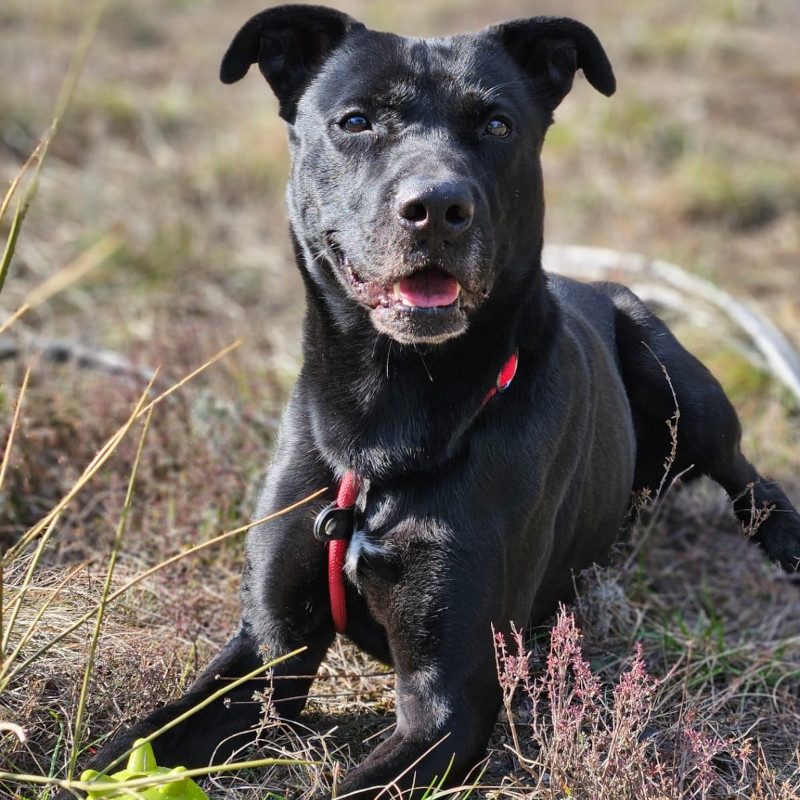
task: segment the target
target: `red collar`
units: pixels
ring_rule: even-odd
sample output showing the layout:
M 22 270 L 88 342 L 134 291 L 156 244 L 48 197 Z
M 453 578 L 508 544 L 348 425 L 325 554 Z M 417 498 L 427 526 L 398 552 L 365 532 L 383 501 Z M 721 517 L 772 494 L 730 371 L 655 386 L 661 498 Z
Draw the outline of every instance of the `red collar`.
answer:
M 518 363 L 518 351 L 514 351 L 502 368 L 494 387 L 492 387 L 483 400 L 482 404 L 484 407 L 495 394 L 504 392 L 511 384 L 516 374 Z
M 347 615 L 343 572 L 349 539 L 352 533 L 354 509 L 361 483 L 359 476 L 350 469 L 342 479 L 338 488 L 336 501 L 321 511 L 315 520 L 314 531 L 316 537 L 327 542 L 328 556 L 328 577 L 331 612 L 335 629 L 339 633 L 345 633 L 347 622 Z M 495 384 L 483 399 L 482 406 L 486 405 L 496 394 L 504 392 L 511 384 L 516 374 L 518 363 L 518 351 L 515 351 L 504 365 Z

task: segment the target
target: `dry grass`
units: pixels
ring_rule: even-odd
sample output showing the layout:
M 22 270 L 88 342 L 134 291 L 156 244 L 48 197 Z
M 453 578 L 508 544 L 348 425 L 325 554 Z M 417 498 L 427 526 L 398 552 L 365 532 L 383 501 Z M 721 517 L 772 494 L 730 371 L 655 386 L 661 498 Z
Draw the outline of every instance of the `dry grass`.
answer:
M 235 621 L 239 549 L 236 535 L 156 572 L 107 606 L 97 638 L 91 633 L 112 553 L 117 553 L 110 593 L 167 558 L 245 523 L 298 362 L 302 293 L 289 253 L 281 195 L 287 167 L 283 133 L 264 85 L 255 76 L 231 89 L 216 84 L 216 65 L 230 33 L 258 7 L 240 0 L 224 4 L 113 0 L 105 13 L 80 79 L 39 174 L 36 198 L 21 218 L 13 202 L 0 214 L 0 237 L 17 242 L 0 298 L 2 339 L 16 355 L 0 364 L 0 411 L 10 444 L 0 483 L 4 650 L 0 686 L 0 721 L 23 727 L 27 742 L 0 726 L 0 769 L 37 778 L 63 776 L 75 754 L 184 686 L 226 637 Z M 719 492 L 703 486 L 674 494 L 620 551 L 613 566 L 582 576 L 574 612 L 583 635 L 580 653 L 564 617 L 551 644 L 545 630 L 531 641 L 529 686 L 510 701 L 511 719 L 498 722 L 476 797 L 607 797 L 719 797 L 788 798 L 799 795 L 800 687 L 800 586 L 765 562 L 739 533 Z M 574 0 L 545 0 L 534 10 L 520 0 L 408 2 L 344 0 L 336 5 L 379 27 L 434 34 L 483 26 L 504 17 L 534 13 L 569 13 L 594 26 L 617 68 L 621 89 L 611 101 L 592 94 L 582 80 L 559 111 L 545 151 L 549 240 L 589 244 L 665 257 L 711 278 L 736 296 L 753 298 L 800 345 L 800 164 L 796 145 L 800 76 L 794 60 L 797 3 L 714 0 L 692 5 L 604 3 L 602 14 Z M 206 783 L 213 796 L 310 795 L 363 756 L 393 725 L 392 676 L 339 642 L 316 682 L 303 736 L 268 719 L 262 756 L 319 762 L 252 770 Z M 51 125 L 59 89 L 88 17 L 85 5 L 7 0 L 0 11 L 5 46 L 0 51 L 0 177 L 11 182 Z M 744 416 L 747 452 L 800 501 L 800 427 L 784 393 L 717 333 L 677 322 L 680 333 L 720 376 Z M 158 394 L 239 337 L 242 346 L 157 406 L 152 414 L 130 504 L 126 496 L 142 430 L 140 421 L 116 442 L 156 367 Z M 105 463 L 49 526 L 47 545 L 13 549 L 74 487 L 105 442 L 116 441 Z M 84 354 L 112 350 L 125 369 L 87 368 L 46 358 L 55 342 L 80 345 Z M 32 783 L 4 780 L 0 797 L 34 797 Z M 82 712 L 79 696 L 94 638 L 94 663 Z M 36 165 L 31 164 L 14 197 L 26 197 Z M 565 727 L 575 702 L 583 702 L 579 723 Z M 548 679 L 548 657 L 566 671 Z M 53 641 L 85 616 L 92 621 Z

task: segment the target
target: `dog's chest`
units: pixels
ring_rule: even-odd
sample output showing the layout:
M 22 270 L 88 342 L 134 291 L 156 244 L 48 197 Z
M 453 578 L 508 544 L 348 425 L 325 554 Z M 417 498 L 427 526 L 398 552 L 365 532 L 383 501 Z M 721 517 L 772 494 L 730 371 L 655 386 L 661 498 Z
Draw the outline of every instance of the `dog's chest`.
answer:
M 358 585 L 358 578 L 359 564 L 368 561 L 383 560 L 391 554 L 391 548 L 388 542 L 384 539 L 371 536 L 364 530 L 355 530 L 349 541 L 345 565 L 345 571 L 348 577 L 354 584 Z

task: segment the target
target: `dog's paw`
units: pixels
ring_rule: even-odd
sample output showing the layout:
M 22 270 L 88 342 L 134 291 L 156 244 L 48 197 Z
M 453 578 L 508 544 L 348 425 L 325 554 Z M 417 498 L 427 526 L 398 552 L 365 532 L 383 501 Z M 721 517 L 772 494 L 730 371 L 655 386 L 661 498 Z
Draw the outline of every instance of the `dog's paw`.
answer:
M 787 502 L 778 502 L 764 508 L 759 519 L 752 524 L 752 538 L 758 542 L 771 560 L 777 563 L 787 572 L 800 572 L 800 514 Z M 746 526 L 745 533 L 750 533 Z

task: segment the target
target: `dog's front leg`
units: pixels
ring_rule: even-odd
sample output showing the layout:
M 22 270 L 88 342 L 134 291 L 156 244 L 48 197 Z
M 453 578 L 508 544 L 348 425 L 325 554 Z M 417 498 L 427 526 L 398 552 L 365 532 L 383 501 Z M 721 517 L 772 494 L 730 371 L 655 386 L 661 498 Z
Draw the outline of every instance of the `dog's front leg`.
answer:
M 461 781 L 483 756 L 501 701 L 494 657 L 491 621 L 504 619 L 501 562 L 485 551 L 475 552 L 455 541 L 452 533 L 432 522 L 417 521 L 391 533 L 380 556 L 374 549 L 359 562 L 358 585 L 373 618 L 385 629 L 396 674 L 397 726 L 391 736 L 374 750 L 340 785 L 336 794 L 360 798 L 391 797 L 402 791 L 404 798 L 421 796 L 429 785 L 443 779 L 448 786 Z
M 380 796 L 388 798 L 401 796 L 406 800 L 421 797 L 429 786 L 443 782 L 449 786 L 462 780 L 483 756 L 500 704 L 498 685 L 493 664 L 485 664 L 485 669 L 463 678 L 461 685 L 454 686 L 443 676 L 422 671 L 397 677 L 397 727 L 390 737 L 373 751 L 338 787 L 337 796 L 346 796 L 366 800 Z

